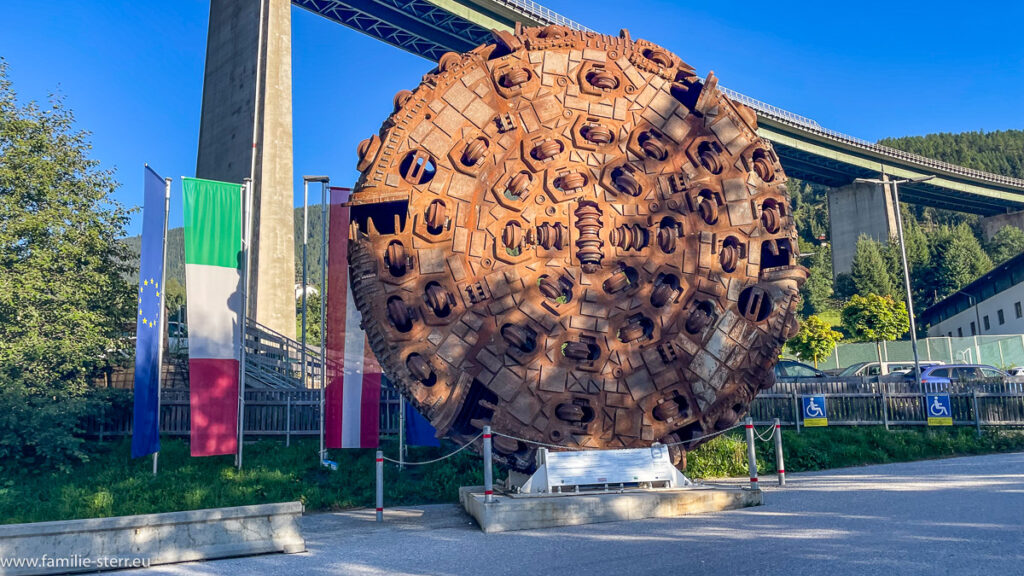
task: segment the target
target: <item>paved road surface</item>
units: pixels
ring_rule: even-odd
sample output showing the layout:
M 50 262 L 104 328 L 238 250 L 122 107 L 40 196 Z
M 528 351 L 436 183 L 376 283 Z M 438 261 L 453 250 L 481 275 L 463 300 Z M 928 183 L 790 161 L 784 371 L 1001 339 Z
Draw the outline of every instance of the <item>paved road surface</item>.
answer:
M 309 552 L 156 567 L 146 574 L 231 575 L 297 574 L 529 576 L 547 574 L 562 576 L 622 575 L 827 575 L 912 575 L 979 574 L 1002 575 L 1024 574 L 1024 453 L 875 466 L 792 476 L 784 490 L 764 481 L 766 506 L 678 519 L 661 519 L 484 535 L 453 506 L 434 506 L 390 512 L 391 520 L 382 528 L 371 522 L 372 512 L 312 515 L 302 519 Z

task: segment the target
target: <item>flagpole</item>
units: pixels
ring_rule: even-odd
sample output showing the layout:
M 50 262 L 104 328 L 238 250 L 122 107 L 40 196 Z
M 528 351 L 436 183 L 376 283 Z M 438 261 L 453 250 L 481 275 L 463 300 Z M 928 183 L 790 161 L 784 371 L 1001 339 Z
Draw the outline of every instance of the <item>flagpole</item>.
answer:
M 242 264 L 243 268 L 242 279 L 240 321 L 240 351 L 238 406 L 238 427 L 237 431 L 238 443 L 236 454 L 236 465 L 240 471 L 243 463 L 244 429 L 244 416 L 245 402 L 244 397 L 246 374 L 246 349 L 245 344 L 247 325 L 247 296 L 249 280 L 251 227 L 252 179 L 246 178 L 242 187 L 243 197 L 243 236 L 242 241 L 243 253 Z
M 327 204 L 329 185 L 329 180 L 322 180 L 321 185 L 321 272 L 320 297 L 320 360 L 321 364 L 320 381 L 320 458 L 321 465 L 326 460 L 324 419 L 325 415 L 326 356 L 326 323 L 325 316 L 327 281 L 327 259 L 328 249 L 327 241 L 328 237 L 327 230 L 328 223 L 327 216 Z
M 325 323 L 325 305 L 327 273 L 327 236 L 326 232 L 327 220 L 326 200 L 329 183 L 329 176 L 312 176 L 308 175 L 303 177 L 304 192 L 303 211 L 303 267 L 302 282 L 303 286 L 302 305 L 302 352 L 303 382 L 306 383 L 307 310 L 306 287 L 308 280 L 307 252 L 308 242 L 308 186 L 310 182 L 319 182 L 321 186 L 321 267 L 320 302 L 320 345 L 319 408 L 320 416 L 319 431 L 320 449 L 318 454 L 319 458 L 319 464 L 323 467 L 326 459 L 324 422 L 325 416 L 325 399 L 326 367 L 325 344 L 326 340 Z
M 308 283 L 308 267 L 307 262 L 308 240 L 308 186 L 309 182 L 305 177 L 303 180 L 304 191 L 303 202 L 303 232 L 302 255 L 301 318 L 301 342 L 302 346 L 301 355 L 301 379 L 303 388 L 307 387 L 307 296 L 306 292 Z
M 156 391 L 157 409 L 156 413 L 157 437 L 159 439 L 161 408 L 162 374 L 163 362 L 163 337 L 166 331 L 166 310 L 164 305 L 166 297 L 166 265 L 169 206 L 172 178 L 165 178 L 165 197 L 162 242 L 162 260 L 159 305 L 159 342 L 157 360 L 157 384 Z M 153 475 L 157 476 L 159 449 L 153 455 L 152 461 L 153 467 Z
M 405 435 L 406 407 L 406 402 L 404 396 L 399 395 L 400 406 L 399 415 L 399 468 L 400 470 L 404 469 L 405 451 L 405 444 L 406 440 Z

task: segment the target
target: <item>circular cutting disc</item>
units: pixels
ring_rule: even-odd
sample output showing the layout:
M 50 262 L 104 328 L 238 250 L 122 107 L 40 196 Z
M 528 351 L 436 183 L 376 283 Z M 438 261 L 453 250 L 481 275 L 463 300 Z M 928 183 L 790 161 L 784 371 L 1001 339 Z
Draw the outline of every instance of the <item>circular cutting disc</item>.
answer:
M 386 373 L 440 433 L 462 444 L 476 438 L 486 424 L 494 430 L 496 459 L 515 469 L 530 470 L 538 443 L 575 449 L 636 447 L 687 441 L 736 424 L 758 390 L 773 385 L 772 369 L 784 340 L 795 332 L 798 289 L 807 272 L 795 262 L 797 243 L 783 171 L 770 144 L 756 136 L 756 114 L 719 92 L 713 73 L 702 80 L 677 56 L 652 42 L 552 27 L 493 33 L 496 41 L 465 54 L 447 53 L 416 89 L 396 94 L 394 111 L 377 134 L 359 145 L 360 179 L 351 198 L 350 258 L 352 291 L 373 350 Z M 698 442 L 672 448 L 677 457 Z

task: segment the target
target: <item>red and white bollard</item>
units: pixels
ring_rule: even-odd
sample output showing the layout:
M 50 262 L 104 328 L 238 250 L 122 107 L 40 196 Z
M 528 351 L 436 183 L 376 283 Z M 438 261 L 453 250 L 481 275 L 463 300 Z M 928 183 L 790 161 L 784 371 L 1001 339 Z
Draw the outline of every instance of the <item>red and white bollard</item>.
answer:
M 483 453 L 484 475 L 484 485 L 485 503 L 489 503 L 493 501 L 493 475 L 492 452 L 492 436 L 490 426 L 485 426 L 483 432 Z
M 750 481 L 750 488 L 753 490 L 760 490 L 758 483 L 758 477 L 754 439 L 754 428 L 752 418 L 748 417 L 745 424 L 746 438 L 748 446 L 748 461 Z
M 383 522 L 383 452 L 379 450 L 376 453 L 376 522 Z
M 785 486 L 785 470 L 784 466 L 781 423 L 779 419 L 775 417 L 774 422 L 775 429 L 774 432 L 774 439 L 777 463 L 777 468 L 778 482 L 779 486 Z

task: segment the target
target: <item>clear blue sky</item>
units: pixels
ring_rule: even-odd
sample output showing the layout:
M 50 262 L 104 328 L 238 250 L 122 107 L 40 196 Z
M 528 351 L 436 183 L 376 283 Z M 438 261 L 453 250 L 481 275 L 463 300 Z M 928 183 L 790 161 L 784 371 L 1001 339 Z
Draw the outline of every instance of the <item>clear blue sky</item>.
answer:
M 1013 1 L 839 1 L 714 2 L 651 0 L 546 0 L 547 6 L 598 31 L 613 34 L 625 26 L 633 35 L 661 43 L 695 66 L 702 75 L 713 69 L 727 87 L 814 119 L 830 128 L 867 139 L 938 132 L 1024 128 L 1024 3 Z M 165 176 L 193 175 L 195 167 L 209 0 L 4 0 L 0 12 L 0 55 L 6 59 L 21 99 L 44 101 L 57 90 L 74 111 L 80 127 L 93 132 L 94 157 L 118 173 L 118 199 L 130 206 L 141 203 L 142 165 L 147 161 Z M 329 174 L 339 186 L 353 183 L 356 143 L 376 131 L 390 110 L 394 92 L 413 87 L 432 64 L 305 11 L 293 7 L 293 71 L 296 204 L 301 203 L 301 174 Z M 172 202 L 172 225 L 180 225 L 180 199 Z M 137 234 L 142 217 L 136 217 L 130 232 Z

